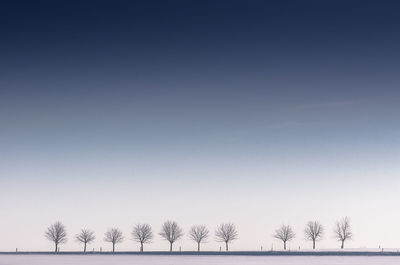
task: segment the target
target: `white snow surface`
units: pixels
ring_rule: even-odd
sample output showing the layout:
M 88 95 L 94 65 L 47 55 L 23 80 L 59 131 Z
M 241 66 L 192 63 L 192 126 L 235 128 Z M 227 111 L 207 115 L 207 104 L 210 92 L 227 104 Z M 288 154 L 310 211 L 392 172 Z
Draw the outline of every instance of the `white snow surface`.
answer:
M 153 255 L 140 256 L 132 255 L 117 255 L 113 256 L 101 255 L 42 255 L 0 255 L 0 265 L 389 265 L 400 264 L 400 256 L 387 257 L 381 256 L 167 256 Z

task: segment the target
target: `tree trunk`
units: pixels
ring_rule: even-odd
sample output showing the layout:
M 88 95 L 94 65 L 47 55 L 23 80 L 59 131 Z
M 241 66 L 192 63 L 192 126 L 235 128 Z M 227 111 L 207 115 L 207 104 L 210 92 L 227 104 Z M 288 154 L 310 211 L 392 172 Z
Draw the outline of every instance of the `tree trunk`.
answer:
M 315 240 L 313 240 L 313 249 L 315 249 Z
M 341 249 L 345 248 L 344 247 L 344 240 L 342 240 Z
M 286 241 L 284 241 L 284 250 L 286 250 Z
M 228 242 L 224 242 L 226 243 L 226 251 L 228 251 Z
M 84 243 L 84 253 L 86 253 L 86 247 L 87 243 Z
M 170 242 L 170 252 L 172 252 L 172 250 L 173 242 Z
M 140 251 L 143 252 L 143 243 L 141 241 L 141 244 Z
M 55 253 L 59 252 L 58 251 L 58 245 L 59 244 L 55 243 Z
M 200 250 L 200 242 L 198 242 L 198 253 Z
M 112 251 L 114 254 L 115 250 L 115 243 L 111 244 L 113 245 Z

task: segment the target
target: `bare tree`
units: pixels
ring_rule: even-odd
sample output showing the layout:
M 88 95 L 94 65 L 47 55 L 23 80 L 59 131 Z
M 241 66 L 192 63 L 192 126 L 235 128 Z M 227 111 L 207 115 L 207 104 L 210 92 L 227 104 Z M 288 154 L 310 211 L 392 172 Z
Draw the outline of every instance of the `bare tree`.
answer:
M 353 235 L 350 224 L 350 218 L 346 217 L 345 217 L 341 220 L 336 222 L 336 224 L 334 229 L 335 237 L 339 240 L 337 241 L 341 241 L 341 247 L 343 250 L 345 240 L 350 239 L 352 239 Z
M 200 251 L 200 244 L 202 243 L 206 243 L 206 241 L 209 236 L 209 231 L 205 225 L 195 225 L 197 226 L 192 226 L 189 232 L 189 238 L 197 243 L 197 250 Z
M 313 242 L 313 249 L 315 249 L 315 242 L 321 240 L 324 234 L 324 229 L 322 225 L 317 221 L 309 221 L 306 225 L 304 232 L 306 241 L 307 240 L 309 240 Z
M 111 228 L 105 233 L 105 237 L 103 241 L 112 243 L 112 251 L 114 254 L 115 250 L 115 245 L 118 243 L 124 242 L 123 241 L 124 238 L 122 232 L 117 228 Z
M 273 237 L 282 241 L 284 245 L 284 250 L 286 250 L 286 244 L 289 240 L 290 241 L 295 238 L 296 235 L 295 234 L 292 228 L 288 225 L 282 225 L 280 228 L 276 229 L 274 234 Z
M 226 251 L 228 251 L 228 246 L 230 242 L 236 239 L 238 239 L 238 233 L 234 224 L 232 223 L 224 223 L 217 227 L 217 228 L 215 232 L 216 240 L 218 242 L 224 242 L 226 246 Z
M 168 241 L 170 244 L 170 251 L 172 251 L 172 247 L 174 242 L 181 238 L 184 234 L 183 231 L 175 221 L 165 221 L 163 225 L 160 233 L 159 234 L 163 239 Z
M 151 241 L 153 238 L 153 234 L 151 226 L 148 224 L 139 224 L 135 225 L 132 232 L 132 236 L 133 240 L 140 243 L 140 251 L 143 252 L 143 245 L 146 243 L 151 243 Z
M 95 236 L 93 231 L 86 229 L 81 229 L 81 232 L 75 236 L 76 241 L 80 242 L 84 244 L 84 250 L 82 251 L 86 252 L 86 250 L 87 244 L 88 244 L 92 243 L 95 239 Z
M 47 229 L 45 233 L 45 237 L 49 240 L 55 243 L 55 252 L 58 252 L 58 245 L 67 242 L 67 235 L 65 226 L 60 222 L 57 222 L 55 223 L 49 227 Z

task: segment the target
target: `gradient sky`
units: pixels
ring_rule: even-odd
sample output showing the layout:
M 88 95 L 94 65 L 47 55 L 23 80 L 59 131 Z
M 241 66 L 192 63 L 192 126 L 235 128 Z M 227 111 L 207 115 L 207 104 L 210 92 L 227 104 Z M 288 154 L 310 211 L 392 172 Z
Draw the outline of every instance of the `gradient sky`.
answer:
M 346 215 L 351 218 L 355 236 L 348 247 L 399 247 L 400 223 L 399 199 L 400 177 L 400 3 L 392 1 L 218 1 L 1 1 L 0 11 L 0 250 L 52 250 L 54 246 L 43 237 L 46 227 L 59 219 L 68 227 L 69 241 L 61 249 L 78 250 L 82 247 L 71 238 L 83 227 L 95 230 L 98 238 L 92 247 L 108 250 L 112 246 L 102 241 L 105 229 L 116 226 L 122 229 L 127 240 L 116 248 L 122 250 L 137 250 L 139 246 L 130 240 L 130 230 L 136 222 L 149 222 L 157 234 L 164 220 L 175 219 L 187 231 L 192 224 L 207 224 L 212 231 L 220 222 L 235 222 L 241 238 L 231 246 L 232 250 L 258 250 L 259 246 L 281 248 L 281 244 L 270 236 L 281 223 L 293 225 L 298 237 L 288 245 L 292 248 L 311 248 L 311 243 L 304 241 L 303 230 L 306 221 L 317 219 L 326 227 L 326 237 L 316 246 L 323 248 L 339 247 L 332 234 L 333 222 Z M 168 244 L 157 237 L 147 249 L 168 250 Z M 187 250 L 196 249 L 186 236 L 175 246 Z M 221 244 L 211 241 L 204 249 L 217 250 Z

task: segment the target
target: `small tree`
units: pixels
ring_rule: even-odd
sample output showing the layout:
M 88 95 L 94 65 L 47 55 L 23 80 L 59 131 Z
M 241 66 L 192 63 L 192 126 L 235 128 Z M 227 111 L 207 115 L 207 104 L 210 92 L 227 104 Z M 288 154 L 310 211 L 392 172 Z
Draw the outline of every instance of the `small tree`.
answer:
M 57 222 L 55 223 L 49 227 L 47 229 L 45 233 L 45 237 L 49 240 L 55 243 L 55 251 L 57 254 L 59 244 L 66 243 L 67 241 L 67 235 L 65 226 L 60 222 Z
M 103 241 L 112 243 L 112 251 L 114 254 L 115 250 L 115 245 L 118 243 L 124 242 L 123 241 L 124 238 L 122 232 L 117 228 L 111 228 L 105 233 L 105 237 Z
M 306 225 L 304 232 L 306 241 L 307 240 L 309 240 L 313 242 L 313 249 L 315 249 L 316 240 L 317 241 L 318 241 L 322 239 L 324 233 L 324 229 L 322 225 L 317 221 L 309 221 Z
M 165 221 L 163 225 L 160 233 L 159 234 L 163 239 L 168 241 L 170 244 L 170 251 L 172 251 L 173 243 L 179 239 L 184 235 L 183 231 L 175 221 Z
M 337 241 L 341 241 L 341 249 L 345 248 L 344 247 L 344 242 L 348 239 L 352 239 L 353 235 L 352 230 L 351 232 L 350 219 L 347 217 L 345 217 L 341 220 L 336 222 L 336 224 L 334 229 L 335 237 L 339 240 Z
M 84 248 L 83 252 L 86 252 L 87 244 L 88 244 L 92 243 L 95 239 L 95 236 L 93 231 L 86 229 L 81 229 L 81 232 L 75 236 L 76 241 L 80 242 L 84 244 Z
M 140 243 L 140 251 L 143 252 L 143 245 L 146 243 L 151 243 L 152 238 L 153 240 L 153 235 L 151 226 L 148 224 L 139 224 L 135 225 L 132 232 L 132 236 L 133 240 Z
M 224 242 L 226 247 L 226 251 L 230 250 L 229 249 L 228 244 L 234 240 L 238 239 L 238 233 L 234 224 L 232 223 L 224 223 L 217 227 L 217 228 L 215 232 L 216 241 L 219 242 Z
M 209 236 L 209 231 L 206 226 L 202 225 L 195 225 L 197 226 L 192 226 L 189 232 L 189 238 L 197 243 L 197 250 L 200 251 L 200 244 L 202 243 L 206 243 L 206 241 Z
M 274 233 L 273 237 L 282 241 L 284 245 L 284 250 L 286 250 L 286 244 L 289 240 L 290 241 L 295 238 L 295 234 L 292 228 L 288 225 L 282 225 L 280 228 L 275 230 L 275 235 Z

